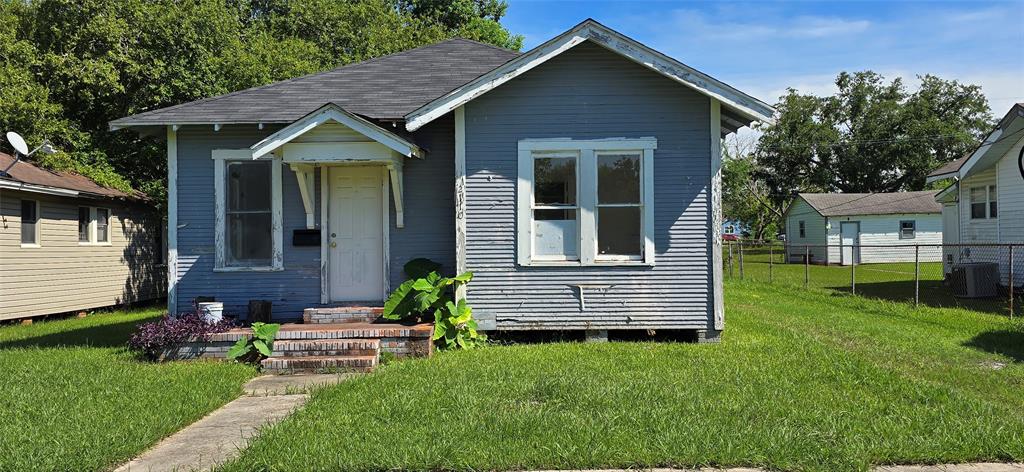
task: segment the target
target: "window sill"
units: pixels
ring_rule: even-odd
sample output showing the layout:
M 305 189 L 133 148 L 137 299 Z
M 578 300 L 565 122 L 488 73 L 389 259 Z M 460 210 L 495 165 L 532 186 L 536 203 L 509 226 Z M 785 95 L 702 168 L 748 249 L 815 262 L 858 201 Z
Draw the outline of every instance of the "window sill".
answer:
M 283 267 L 216 267 L 212 270 L 215 272 L 279 272 L 284 270 Z
M 40 248 L 43 247 L 39 244 L 33 244 L 24 243 L 20 244 L 21 249 L 22 248 Z
M 108 242 L 100 242 L 96 243 L 88 242 L 79 242 L 78 244 L 79 246 L 94 247 L 107 247 L 112 246 L 112 243 Z
M 532 261 L 524 265 L 519 265 L 523 267 L 570 267 L 589 268 L 612 267 L 626 266 L 639 267 L 655 267 L 655 262 L 621 260 L 623 261 L 596 261 L 592 263 L 585 264 L 578 261 Z

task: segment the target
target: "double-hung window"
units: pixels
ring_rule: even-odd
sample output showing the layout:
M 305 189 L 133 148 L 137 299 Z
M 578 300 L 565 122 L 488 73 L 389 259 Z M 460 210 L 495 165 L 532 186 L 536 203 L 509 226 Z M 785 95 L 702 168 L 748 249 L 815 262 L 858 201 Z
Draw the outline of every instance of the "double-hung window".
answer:
M 916 236 L 916 220 L 900 220 L 900 228 L 899 239 L 914 239 Z
M 654 264 L 653 221 L 653 153 L 657 143 L 654 138 L 607 140 L 524 140 L 519 142 L 519 184 L 517 190 L 517 259 L 521 265 L 593 265 Z
M 280 193 L 281 177 L 280 162 L 276 160 L 239 160 L 215 159 L 215 196 L 216 228 L 215 241 L 216 251 L 215 270 L 280 270 L 283 266 L 281 250 Z
M 21 200 L 21 212 L 20 216 L 21 234 L 21 244 L 24 246 L 38 246 L 40 237 L 39 219 L 39 202 L 35 200 Z
M 87 207 L 78 207 L 78 240 L 80 245 L 107 245 L 111 243 L 110 234 L 110 222 L 111 212 L 109 208 Z
M 995 185 L 987 186 L 971 187 L 969 192 L 971 219 L 997 218 L 997 189 Z

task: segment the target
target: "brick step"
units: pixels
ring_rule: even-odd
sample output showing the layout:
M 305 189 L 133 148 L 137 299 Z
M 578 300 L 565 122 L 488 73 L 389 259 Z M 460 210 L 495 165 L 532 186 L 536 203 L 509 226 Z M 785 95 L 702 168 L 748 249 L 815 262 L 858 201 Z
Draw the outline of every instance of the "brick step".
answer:
M 380 339 L 326 339 L 286 340 L 276 340 L 273 345 L 273 357 L 297 357 L 350 356 L 379 356 Z
M 424 323 L 413 325 L 405 325 L 385 323 L 335 323 L 333 324 L 284 324 L 277 333 L 276 340 L 314 340 L 359 338 L 363 339 L 380 338 L 409 338 L 418 339 L 431 337 L 433 329 L 432 323 Z M 233 341 L 251 336 L 251 328 L 237 328 L 224 332 L 210 335 L 208 341 L 212 342 Z
M 308 308 L 303 311 L 303 324 L 309 324 L 359 323 L 370 323 L 378 319 L 383 314 L 383 307 L 357 306 L 342 307 Z
M 377 366 L 378 356 L 319 356 L 297 357 L 270 357 L 263 360 L 261 365 L 265 373 L 272 373 L 327 372 L 331 373 L 340 372 L 370 372 Z

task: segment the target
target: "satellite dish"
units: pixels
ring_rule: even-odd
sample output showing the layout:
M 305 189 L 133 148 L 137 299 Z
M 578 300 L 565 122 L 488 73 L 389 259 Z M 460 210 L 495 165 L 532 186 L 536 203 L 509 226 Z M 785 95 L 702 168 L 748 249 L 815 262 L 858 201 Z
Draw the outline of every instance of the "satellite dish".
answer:
M 6 133 L 6 137 L 13 147 L 14 147 L 15 151 L 23 155 L 27 156 L 29 152 L 27 145 L 25 141 L 18 133 L 12 131 Z

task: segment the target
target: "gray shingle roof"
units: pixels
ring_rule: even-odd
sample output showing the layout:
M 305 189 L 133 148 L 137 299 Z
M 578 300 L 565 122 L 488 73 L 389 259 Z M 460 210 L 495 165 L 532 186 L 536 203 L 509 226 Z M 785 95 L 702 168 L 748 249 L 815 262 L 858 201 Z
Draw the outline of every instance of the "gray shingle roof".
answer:
M 284 123 L 295 121 L 327 103 L 335 103 L 349 112 L 373 119 L 400 119 L 410 112 L 516 57 L 520 53 L 465 39 L 454 39 L 345 66 L 328 71 L 138 114 L 112 121 L 109 125 L 116 127 L 177 124 Z
M 825 217 L 838 216 L 908 214 L 935 213 L 941 213 L 942 208 L 941 204 L 935 201 L 936 190 L 888 193 L 800 193 L 799 196 Z
M 963 156 L 955 160 L 946 163 L 942 166 L 929 173 L 928 177 L 938 176 L 953 173 L 959 170 L 963 165 L 970 158 L 973 153 L 968 153 Z

